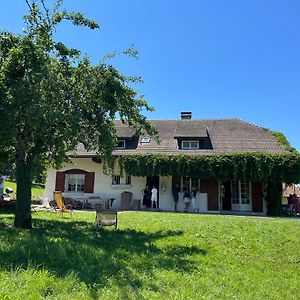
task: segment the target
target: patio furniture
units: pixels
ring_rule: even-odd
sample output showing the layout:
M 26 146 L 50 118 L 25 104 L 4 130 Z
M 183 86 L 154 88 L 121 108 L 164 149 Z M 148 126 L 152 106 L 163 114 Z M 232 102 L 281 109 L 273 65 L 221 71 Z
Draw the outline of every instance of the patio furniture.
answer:
M 97 209 L 100 210 L 110 210 L 111 208 L 110 201 L 111 203 L 111 198 L 104 198 L 98 197 L 98 201 L 96 202 L 94 206 L 97 211 Z
M 99 203 L 98 201 L 95 205 L 96 213 L 96 226 L 115 226 L 115 229 L 117 229 L 117 211 L 115 210 L 111 210 L 109 209 L 110 205 L 109 206 L 110 198 L 99 198 Z
M 115 226 L 115 229 L 117 229 L 118 218 L 117 217 L 117 211 L 111 210 L 105 210 L 97 209 L 96 212 L 96 226 Z
M 72 210 L 71 206 L 68 205 L 68 206 L 64 204 L 63 200 L 62 193 L 61 191 L 54 191 L 53 193 L 55 202 L 57 206 L 57 210 L 61 212 L 63 216 L 63 213 L 70 213 L 70 215 L 72 214 Z

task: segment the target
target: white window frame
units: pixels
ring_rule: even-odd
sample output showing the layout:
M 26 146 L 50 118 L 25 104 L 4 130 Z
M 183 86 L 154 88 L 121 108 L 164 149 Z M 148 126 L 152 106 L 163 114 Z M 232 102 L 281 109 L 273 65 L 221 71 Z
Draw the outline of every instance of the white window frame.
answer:
M 131 175 L 126 175 L 126 180 L 125 184 L 127 185 L 131 185 Z
M 188 191 L 191 191 L 191 189 L 196 187 L 197 192 L 200 192 L 200 178 L 195 178 L 187 176 L 185 177 L 181 177 L 181 185 L 180 187 L 182 192 L 184 187 L 188 189 Z M 188 184 L 189 186 L 184 185 L 184 181 L 187 182 L 188 180 Z M 193 181 L 197 180 L 195 181 L 197 181 L 196 185 L 192 183 L 194 182 Z
M 112 185 L 120 185 L 121 183 L 121 176 L 119 175 L 112 175 Z
M 199 140 L 182 140 L 181 143 L 181 148 L 184 150 L 195 150 L 199 149 Z M 192 143 L 197 143 L 197 146 L 192 146 Z M 189 145 L 184 145 L 186 143 Z
M 232 205 L 238 206 L 241 207 L 246 205 L 251 206 L 252 204 L 252 186 L 251 181 L 243 180 L 240 180 L 236 181 L 231 181 L 231 201 Z M 243 186 L 247 186 L 248 192 L 247 191 L 248 197 L 246 198 L 241 197 L 246 194 L 244 190 L 242 190 Z M 237 195 L 234 191 L 234 187 L 236 189 L 237 193 Z M 246 203 L 244 199 L 248 199 L 247 200 Z
M 120 139 L 122 140 L 118 140 L 117 142 L 117 146 L 116 149 L 125 149 L 126 147 L 126 140 Z M 118 146 L 118 143 L 123 143 L 123 146 Z
M 85 174 L 66 174 L 65 177 L 65 192 L 70 193 L 84 193 L 85 183 Z M 70 190 L 69 188 L 70 182 L 71 177 L 73 177 L 74 180 L 75 178 L 75 188 L 74 190 Z M 79 180 L 82 180 L 83 178 L 83 185 L 79 185 Z M 80 186 L 80 190 L 79 188 Z
M 141 144 L 146 144 L 150 143 L 151 138 L 149 137 L 143 137 L 141 140 Z
M 112 187 L 122 187 L 126 186 L 127 187 L 131 186 L 131 175 L 127 175 L 125 174 L 122 176 L 117 174 L 113 174 L 112 177 Z

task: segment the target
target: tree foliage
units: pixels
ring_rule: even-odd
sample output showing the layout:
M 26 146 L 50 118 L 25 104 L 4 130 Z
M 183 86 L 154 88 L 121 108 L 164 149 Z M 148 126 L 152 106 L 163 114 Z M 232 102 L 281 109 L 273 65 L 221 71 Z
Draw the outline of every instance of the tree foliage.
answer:
M 83 144 L 87 150 L 96 150 L 102 157 L 109 159 L 116 142 L 114 121 L 117 117 L 138 130 L 144 129 L 151 135 L 156 135 L 156 131 L 147 121 L 142 112 L 152 110 L 143 97 L 138 94 L 131 86 L 138 80 L 124 75 L 105 61 L 93 66 L 87 56 L 81 56 L 79 50 L 69 48 L 62 43 L 54 40 L 53 34 L 57 25 L 63 20 L 71 21 L 74 25 L 85 26 L 94 29 L 100 27 L 97 23 L 84 17 L 81 13 L 68 12 L 61 8 L 62 1 L 57 1 L 52 11 L 45 6 L 44 0 L 36 1 L 26 1 L 30 12 L 25 18 L 27 26 L 24 35 L 17 35 L 7 32 L 0 32 L 0 112 L 2 119 L 0 130 L 1 159 L 11 160 L 16 165 L 17 189 L 17 205 L 15 221 L 15 225 L 21 227 L 31 227 L 30 198 L 31 181 L 33 171 L 38 165 L 53 164 L 57 166 L 67 159 L 69 152 L 75 150 L 79 142 Z

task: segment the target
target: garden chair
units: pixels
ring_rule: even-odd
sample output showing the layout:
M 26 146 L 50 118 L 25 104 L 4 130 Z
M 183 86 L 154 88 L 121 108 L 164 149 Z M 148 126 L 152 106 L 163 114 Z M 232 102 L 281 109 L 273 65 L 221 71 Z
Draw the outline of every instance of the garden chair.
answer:
M 118 221 L 117 215 L 117 211 L 105 210 L 96 210 L 96 226 L 115 226 L 115 229 L 117 229 Z
M 63 213 L 70 213 L 71 216 L 72 212 L 72 208 L 70 206 L 66 207 L 63 201 L 62 192 L 58 191 L 54 191 L 53 193 L 54 195 L 54 199 L 57 206 L 57 210 L 61 212 L 63 216 Z
M 117 211 L 107 209 L 108 205 L 108 199 L 100 199 L 100 202 L 99 202 L 95 204 L 96 214 L 96 226 L 115 226 L 115 229 L 117 229 L 118 221 L 117 215 Z

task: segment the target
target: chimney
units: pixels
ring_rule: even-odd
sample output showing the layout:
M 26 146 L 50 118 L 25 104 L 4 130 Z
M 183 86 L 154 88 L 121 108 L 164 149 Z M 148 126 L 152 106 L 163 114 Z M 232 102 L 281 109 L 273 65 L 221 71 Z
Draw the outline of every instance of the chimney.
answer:
M 181 112 L 181 118 L 182 120 L 191 119 L 192 117 L 192 112 Z

